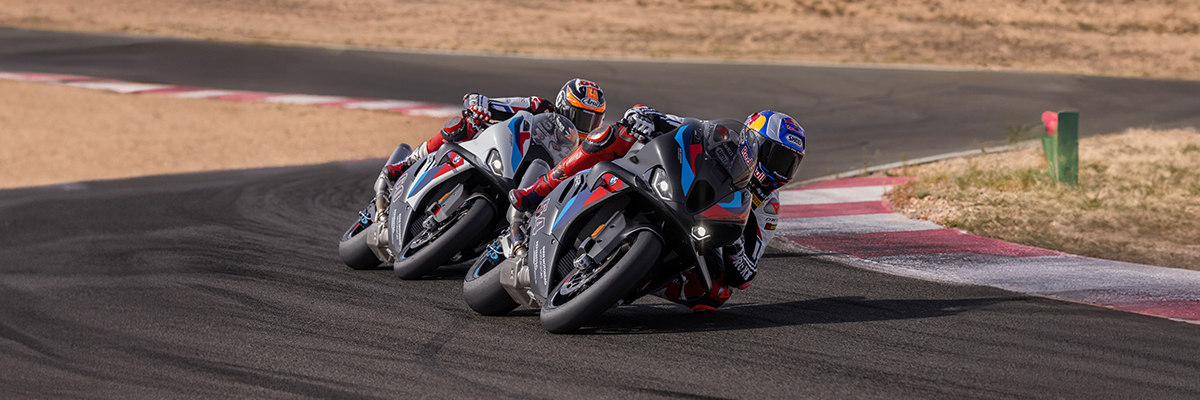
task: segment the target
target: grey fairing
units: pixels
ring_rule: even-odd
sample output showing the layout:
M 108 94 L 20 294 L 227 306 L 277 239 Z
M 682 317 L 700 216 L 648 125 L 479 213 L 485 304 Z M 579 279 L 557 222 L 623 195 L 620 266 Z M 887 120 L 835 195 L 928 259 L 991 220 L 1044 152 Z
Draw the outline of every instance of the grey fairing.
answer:
M 523 172 L 539 158 L 549 158 L 555 163 L 562 160 L 571 150 L 573 126 L 560 115 L 551 113 L 533 115 L 526 112 L 520 112 L 509 120 L 494 125 L 472 140 L 460 143 L 446 143 L 435 153 L 427 156 L 416 163 L 404 173 L 392 191 L 392 198 L 389 207 L 389 246 L 397 255 L 408 240 L 408 229 L 414 214 L 424 211 L 414 208 L 414 204 L 422 206 L 429 204 L 427 197 L 432 193 L 443 193 L 442 187 L 462 184 L 474 177 L 488 182 L 493 190 L 486 194 L 474 187 L 468 188 L 471 194 L 466 200 L 481 198 L 487 200 L 497 211 L 508 208 L 507 192 L 515 187 L 511 172 Z M 441 161 L 450 152 L 458 153 L 470 168 L 457 168 L 436 179 L 418 193 L 416 199 L 409 199 L 408 194 L 421 175 L 431 169 L 440 167 Z M 519 165 L 511 165 L 513 140 L 523 132 L 529 132 L 530 142 Z M 492 149 L 499 150 L 507 176 L 497 176 L 485 165 L 487 156 Z M 392 156 L 412 151 L 401 145 Z

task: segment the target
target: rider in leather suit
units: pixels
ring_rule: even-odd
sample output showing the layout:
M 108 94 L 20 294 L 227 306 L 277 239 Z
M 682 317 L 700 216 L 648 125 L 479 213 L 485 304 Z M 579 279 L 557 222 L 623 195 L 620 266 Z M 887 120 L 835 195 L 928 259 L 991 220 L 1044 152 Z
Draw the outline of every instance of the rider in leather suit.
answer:
M 694 266 L 657 290 L 654 294 L 698 311 L 714 310 L 727 300 L 731 292 L 730 285 L 739 289 L 748 288 L 756 273 L 756 264 L 773 236 L 778 222 L 779 204 L 776 190 L 790 181 L 804 155 L 805 131 L 787 114 L 765 110 L 749 116 L 745 123 L 748 131 L 754 131 L 761 144 L 758 165 L 752 175 L 750 187 L 754 197 L 752 217 L 747 223 L 744 236 L 736 242 L 721 249 L 708 263 L 713 281 L 712 289 L 706 292 Z M 536 207 L 542 199 L 563 181 L 601 161 L 609 161 L 624 156 L 637 141 L 647 141 L 681 126 L 683 119 L 677 116 L 663 113 L 644 105 L 637 105 L 627 111 L 621 121 L 591 134 L 547 175 L 540 178 L 533 185 L 511 191 L 508 198 L 515 209 L 527 212 Z
M 475 138 L 492 120 L 507 120 L 520 111 L 527 111 L 534 114 L 546 112 L 556 112 L 565 116 L 572 122 L 581 136 L 596 129 L 601 124 L 606 106 L 602 90 L 593 82 L 577 78 L 569 81 L 561 88 L 554 104 L 538 96 L 524 97 L 489 98 L 478 93 L 467 93 L 463 99 L 464 112 L 462 116 L 455 116 L 448 121 L 438 135 L 417 146 L 408 157 L 398 162 L 385 166 L 375 185 L 377 204 L 386 204 L 386 194 L 389 187 L 410 167 L 417 161 L 437 151 L 446 142 L 461 142 Z M 385 208 L 379 207 L 380 213 Z
M 695 311 L 712 311 L 727 301 L 734 286 L 740 290 L 748 288 L 757 273 L 757 263 L 774 234 L 777 227 L 780 210 L 777 189 L 788 183 L 797 170 L 805 152 L 805 138 L 803 129 L 790 117 L 785 114 L 765 110 L 749 116 L 745 123 L 747 130 L 755 132 L 761 141 L 758 164 L 752 175 L 750 186 L 753 197 L 752 211 L 742 238 L 707 258 L 713 281 L 712 290 L 706 291 L 697 266 L 687 270 L 657 290 L 653 294 L 674 302 L 690 307 Z

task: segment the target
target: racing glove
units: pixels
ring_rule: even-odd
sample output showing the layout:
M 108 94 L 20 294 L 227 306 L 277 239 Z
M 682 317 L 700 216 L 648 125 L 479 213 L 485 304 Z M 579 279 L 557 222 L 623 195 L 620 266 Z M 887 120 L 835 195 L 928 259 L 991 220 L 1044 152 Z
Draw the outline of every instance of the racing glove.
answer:
M 468 122 L 478 127 L 482 127 L 491 121 L 492 116 L 490 110 L 490 101 L 487 97 L 477 93 L 469 93 L 463 97 L 463 105 L 466 110 L 466 115 Z
M 654 138 L 655 134 L 655 117 L 661 117 L 661 113 L 654 109 L 644 105 L 639 104 L 626 111 L 620 122 L 629 127 L 630 131 L 636 135 L 640 141 L 644 142 Z

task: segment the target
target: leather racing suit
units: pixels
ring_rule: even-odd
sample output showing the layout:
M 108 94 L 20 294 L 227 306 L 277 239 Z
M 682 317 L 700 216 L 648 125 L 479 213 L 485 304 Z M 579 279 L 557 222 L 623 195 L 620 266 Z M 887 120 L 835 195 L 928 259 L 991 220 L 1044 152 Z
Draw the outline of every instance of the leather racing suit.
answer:
M 451 118 L 438 134 L 414 148 L 411 155 L 405 159 L 385 166 L 384 173 L 389 181 L 394 183 L 405 170 L 416 161 L 437 151 L 446 142 L 461 142 L 473 139 L 485 128 L 489 120 L 507 120 L 520 111 L 527 111 L 534 114 L 553 111 L 553 103 L 537 96 L 525 97 L 487 98 L 476 93 L 470 93 L 464 96 L 464 115 Z M 480 107 L 481 103 L 486 104 L 486 108 Z

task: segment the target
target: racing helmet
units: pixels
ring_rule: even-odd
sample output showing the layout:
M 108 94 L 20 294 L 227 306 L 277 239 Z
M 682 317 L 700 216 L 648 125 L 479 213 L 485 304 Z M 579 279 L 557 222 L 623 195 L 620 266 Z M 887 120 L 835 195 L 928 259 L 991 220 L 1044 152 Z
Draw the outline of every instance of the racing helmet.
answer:
M 768 110 L 764 110 L 748 116 L 744 124 L 748 131 L 753 131 L 760 139 L 759 157 L 756 169 L 752 175 L 752 183 L 762 188 L 776 189 L 788 183 L 797 171 L 805 153 L 805 136 L 804 131 L 793 118 L 785 114 Z
M 598 128 L 602 122 L 606 106 L 603 93 L 599 86 L 591 81 L 576 78 L 567 82 L 558 93 L 555 103 L 555 111 L 566 117 L 575 125 L 576 129 L 582 132 L 590 132 Z

